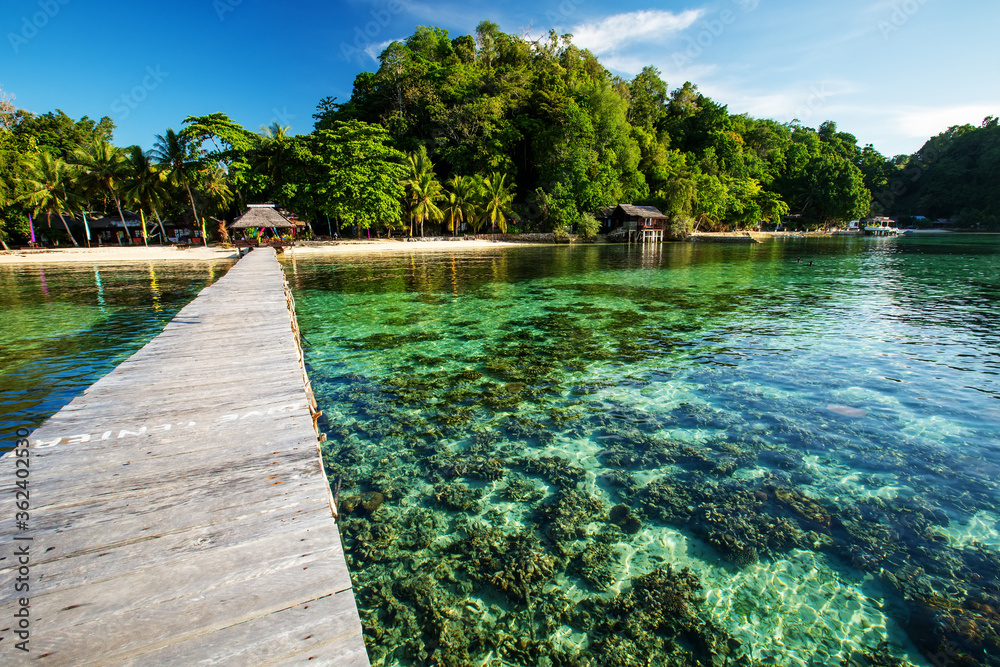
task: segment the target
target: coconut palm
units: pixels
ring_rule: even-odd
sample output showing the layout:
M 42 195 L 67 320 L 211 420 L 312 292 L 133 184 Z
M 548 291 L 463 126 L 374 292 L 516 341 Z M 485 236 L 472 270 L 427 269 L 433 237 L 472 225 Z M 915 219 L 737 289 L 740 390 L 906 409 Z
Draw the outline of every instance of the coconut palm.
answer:
M 33 156 L 22 183 L 24 192 L 17 200 L 22 203 L 37 217 L 39 213 L 45 213 L 51 223 L 51 216 L 54 212 L 62 222 L 69 237 L 74 246 L 79 246 L 69 228 L 65 216 L 79 210 L 79 198 L 69 186 L 73 176 L 71 167 L 63 160 L 47 152 L 43 151 Z
M 478 185 L 475 179 L 458 175 L 454 175 L 447 183 L 449 189 L 446 194 L 446 204 L 443 217 L 446 228 L 453 232 L 453 236 L 457 234 L 457 229 L 461 223 L 471 223 L 477 216 L 477 201 L 479 197 Z
M 502 234 L 507 232 L 507 218 L 517 218 L 511 207 L 514 197 L 513 186 L 506 182 L 506 175 L 495 172 L 482 180 L 482 217 L 484 221 L 499 227 Z
M 440 215 L 440 211 L 433 203 L 441 199 L 440 190 L 440 183 L 436 181 L 432 163 L 427 153 L 426 147 L 422 145 L 407 157 L 406 172 L 402 179 L 404 187 L 404 210 L 410 223 L 410 235 L 413 235 L 413 222 L 419 222 L 421 226 L 421 237 L 423 234 L 423 222 L 431 212 L 426 204 L 430 204 Z M 417 210 L 422 199 L 424 203 L 423 207 L 424 217 L 419 216 Z M 427 189 L 435 195 L 429 202 Z M 439 220 L 441 216 L 429 218 Z
M 144 211 L 149 210 L 153 212 L 159 225 L 162 242 L 166 242 L 167 236 L 159 212 L 166 204 L 163 185 L 165 178 L 165 174 L 157 169 L 149 154 L 143 151 L 137 146 L 132 146 L 126 161 L 127 175 L 125 179 L 122 196 L 124 200 L 137 208 L 143 221 L 144 240 L 146 235 Z
M 420 225 L 420 235 L 423 236 L 423 221 L 439 221 L 443 219 L 444 215 L 437 203 L 445 198 L 441 185 L 434 177 L 433 172 L 421 174 L 416 181 L 410 182 L 412 208 L 411 213 L 413 220 Z
M 74 163 L 80 166 L 80 180 L 85 191 L 105 199 L 109 197 L 115 204 L 126 235 L 131 243 L 132 239 L 122 211 L 120 193 L 127 173 L 125 163 L 126 159 L 122 150 L 103 140 L 97 139 L 89 144 L 76 150 L 73 155 Z
M 290 126 L 282 126 L 275 122 L 270 127 L 262 126 L 259 133 L 262 139 L 261 144 L 251 161 L 251 165 L 255 172 L 265 175 L 269 180 L 272 188 L 277 190 L 285 183 L 285 173 L 292 162 L 293 154 L 293 144 L 290 134 Z
M 187 192 L 192 209 L 193 218 L 196 225 L 199 219 L 191 184 L 196 181 L 198 173 L 202 167 L 200 151 L 188 135 L 178 134 L 172 129 L 168 129 L 165 135 L 157 135 L 154 147 L 150 152 L 150 156 L 157 161 L 166 174 L 166 180 L 173 185 L 184 188 Z M 207 238 L 203 235 L 204 244 L 207 248 Z
M 235 197 L 226 178 L 226 172 L 221 168 L 216 166 L 205 170 L 201 175 L 198 191 L 197 200 L 201 204 L 202 212 L 216 222 L 223 241 L 228 241 L 228 232 L 225 227 L 225 221 L 224 216 Z M 204 219 L 202 225 L 204 233 Z

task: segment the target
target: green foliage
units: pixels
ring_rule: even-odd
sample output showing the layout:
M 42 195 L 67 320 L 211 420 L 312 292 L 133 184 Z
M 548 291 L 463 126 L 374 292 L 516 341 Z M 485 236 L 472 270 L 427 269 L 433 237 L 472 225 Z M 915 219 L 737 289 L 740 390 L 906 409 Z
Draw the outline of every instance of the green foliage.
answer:
M 967 125 L 951 127 L 945 132 L 932 138 L 914 155 L 899 158 L 896 167 L 888 178 L 885 188 L 875 193 L 878 204 L 890 212 L 925 216 L 931 219 L 944 218 L 956 218 L 962 226 L 995 230 L 1000 213 L 1000 190 L 997 186 L 1000 181 L 1000 123 L 997 118 L 989 116 L 977 127 Z
M 582 213 L 577 222 L 577 230 L 582 239 L 588 240 L 594 238 L 597 234 L 600 228 L 600 223 L 591 213 Z
M 182 132 L 167 131 L 148 154 L 130 151 L 126 161 L 110 143 L 113 124 L 108 118 L 74 120 L 59 110 L 39 116 L 16 109 L 0 92 L 0 232 L 40 198 L 39 152 L 73 163 L 58 168 L 66 194 L 63 208 L 49 201 L 41 208 L 52 214 L 82 198 L 91 207 L 122 209 L 122 202 L 144 214 L 168 215 L 201 224 L 203 212 L 219 221 L 235 216 L 247 202 L 271 200 L 307 219 L 337 218 L 341 224 L 392 229 L 402 225 L 456 233 L 463 224 L 505 230 L 516 209 L 528 212 L 519 230 L 565 230 L 575 225 L 585 235 L 593 224 L 584 216 L 618 203 L 653 204 L 665 212 L 672 235 L 683 236 L 693 230 L 751 226 L 797 212 L 807 224 L 834 224 L 875 211 L 957 217 L 972 224 L 992 226 L 1000 213 L 995 184 L 1000 176 L 1000 133 L 996 119 L 988 118 L 981 127 L 959 126 L 931 140 L 916 154 L 888 160 L 870 145 L 859 148 L 856 137 L 827 120 L 816 129 L 733 114 L 686 81 L 671 90 L 655 67 L 646 67 L 630 82 L 611 75 L 592 54 L 573 45 L 571 35 L 550 34 L 534 41 L 502 32 L 495 23 L 483 21 L 473 35 L 451 36 L 445 29 L 421 25 L 406 39 L 390 43 L 380 55 L 378 71 L 358 74 L 349 101 L 327 97 L 318 102 L 313 133 L 294 136 L 278 124 L 251 133 L 221 112 L 186 117 Z
M 315 179 L 304 186 L 298 194 L 297 202 L 302 204 L 300 209 L 316 215 L 323 214 L 339 217 L 344 224 L 357 226 L 361 229 L 367 229 L 378 224 L 396 225 L 400 222 L 404 189 L 401 182 L 404 172 L 404 155 L 389 146 L 389 134 L 383 127 L 354 120 L 333 122 L 329 130 L 318 130 L 308 137 L 309 156 L 303 156 L 308 162 L 310 177 Z
M 96 122 L 85 116 L 80 121 L 75 121 L 61 110 L 40 115 L 27 114 L 13 128 L 14 135 L 21 139 L 23 143 L 31 143 L 40 150 L 47 151 L 65 160 L 70 158 L 81 147 L 98 141 L 111 142 L 114 126 L 113 121 L 107 116 Z

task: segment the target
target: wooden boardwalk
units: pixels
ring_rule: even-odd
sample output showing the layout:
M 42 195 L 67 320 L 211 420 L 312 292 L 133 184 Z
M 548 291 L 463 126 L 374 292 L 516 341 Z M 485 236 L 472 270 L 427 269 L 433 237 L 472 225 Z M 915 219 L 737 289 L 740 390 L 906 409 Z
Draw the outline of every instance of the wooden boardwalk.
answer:
M 272 248 L 253 251 L 179 313 L 156 338 L 64 408 L 30 436 L 30 515 L 24 531 L 15 525 L 15 455 L 0 457 L 0 664 L 105 665 L 368 665 L 356 606 L 318 450 L 310 404 L 285 295 L 283 275 Z M 16 649 L 18 598 L 30 598 L 29 653 Z M 16 549 L 29 549 L 28 592 L 16 592 L 20 567 Z

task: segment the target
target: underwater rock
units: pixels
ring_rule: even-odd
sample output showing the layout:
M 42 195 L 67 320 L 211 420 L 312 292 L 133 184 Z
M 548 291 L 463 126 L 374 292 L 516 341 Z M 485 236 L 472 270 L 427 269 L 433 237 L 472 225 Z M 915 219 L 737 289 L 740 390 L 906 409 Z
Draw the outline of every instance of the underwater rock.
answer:
M 483 494 L 481 489 L 472 489 L 460 482 L 438 484 L 433 489 L 433 497 L 442 505 L 453 510 L 476 513 L 481 509 L 479 501 Z
M 600 591 L 607 590 L 617 579 L 617 568 L 614 567 L 615 555 L 614 549 L 607 543 L 594 543 L 587 546 L 572 559 L 572 569 L 595 590 Z
M 912 664 L 904 660 L 896 658 L 892 656 L 888 642 L 881 642 L 875 649 L 871 650 L 856 651 L 851 654 L 840 662 L 840 667 L 913 667 Z
M 452 544 L 448 551 L 463 555 L 460 564 L 470 578 L 478 583 L 492 585 L 516 602 L 524 602 L 531 595 L 537 594 L 554 573 L 555 560 L 545 553 L 533 532 L 528 530 L 512 533 L 473 521 L 467 528 L 468 535 Z
M 366 514 L 370 515 L 382 505 L 385 500 L 385 496 L 381 493 L 377 492 L 370 492 L 364 494 L 352 496 L 341 500 L 339 511 L 340 515 L 350 515 L 360 510 L 362 514 Z
M 780 487 L 774 490 L 775 497 L 784 503 L 796 513 L 811 523 L 821 526 L 828 529 L 831 524 L 831 514 L 819 502 L 794 489 L 784 487 Z
M 597 498 L 584 491 L 573 489 L 561 489 L 557 495 L 555 502 L 547 502 L 542 504 L 536 513 L 536 520 L 544 527 L 547 534 L 553 541 L 558 551 L 567 553 L 567 543 L 586 536 L 585 525 L 597 519 L 603 511 L 603 503 Z
M 648 665 L 654 655 L 658 664 L 691 666 L 727 664 L 734 667 L 749 665 L 749 660 L 739 652 L 739 643 L 713 622 L 705 610 L 701 584 L 696 575 L 686 568 L 678 572 L 669 565 L 633 579 L 631 587 L 606 604 L 590 600 L 598 619 L 592 635 L 600 638 L 590 648 L 599 665 Z
M 641 529 L 642 523 L 640 519 L 633 514 L 628 506 L 621 504 L 614 506 L 609 513 L 609 522 L 618 526 L 627 534 L 632 535 Z
M 576 488 L 577 483 L 585 479 L 586 473 L 582 467 L 572 463 L 568 460 L 557 456 L 545 456 L 537 458 L 525 457 L 518 460 L 517 465 L 529 474 L 537 474 L 550 483 L 562 489 Z
M 546 493 L 537 487 L 529 480 L 521 476 L 512 476 L 508 478 L 507 485 L 499 492 L 502 499 L 512 502 L 519 502 L 531 504 L 544 497 Z

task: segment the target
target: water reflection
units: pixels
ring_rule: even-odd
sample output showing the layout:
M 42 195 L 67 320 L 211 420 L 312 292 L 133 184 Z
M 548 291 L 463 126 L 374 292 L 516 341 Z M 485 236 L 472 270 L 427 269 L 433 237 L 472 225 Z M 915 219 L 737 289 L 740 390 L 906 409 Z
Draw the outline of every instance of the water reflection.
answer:
M 19 428 L 34 428 L 159 332 L 178 310 L 227 269 L 232 262 L 207 264 L 161 263 L 152 264 L 62 265 L 42 268 L 28 266 L 0 265 L 0 396 L 0 449 L 12 442 L 11 435 Z

